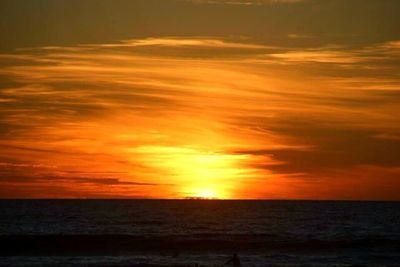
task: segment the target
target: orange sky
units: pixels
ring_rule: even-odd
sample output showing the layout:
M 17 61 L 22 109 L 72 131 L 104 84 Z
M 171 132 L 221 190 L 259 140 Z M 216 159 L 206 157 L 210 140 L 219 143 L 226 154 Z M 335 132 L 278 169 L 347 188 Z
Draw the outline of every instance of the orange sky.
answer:
M 207 34 L 158 36 L 150 31 L 148 36 L 91 42 L 59 43 L 54 41 L 34 46 L 17 45 L 11 50 L 4 48 L 0 56 L 0 198 L 183 198 L 188 197 L 266 199 L 371 199 L 400 200 L 400 80 L 398 73 L 400 58 L 400 35 L 372 42 L 366 41 L 357 45 L 336 43 L 327 37 L 325 45 L 318 42 L 319 37 L 296 33 L 287 34 L 285 41 L 279 44 L 251 36 L 213 36 Z M 172 1 L 185 6 L 215 6 L 240 10 L 256 4 L 258 8 L 273 8 L 277 5 L 293 8 L 315 1 L 250 1 L 243 3 L 203 1 Z M 298 39 L 309 40 L 294 46 Z

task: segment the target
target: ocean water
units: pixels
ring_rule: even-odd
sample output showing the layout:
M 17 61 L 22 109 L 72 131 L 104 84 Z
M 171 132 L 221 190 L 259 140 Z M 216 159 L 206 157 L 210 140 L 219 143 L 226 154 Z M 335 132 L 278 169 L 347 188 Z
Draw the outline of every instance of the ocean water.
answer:
M 235 251 L 239 256 L 243 266 L 400 266 L 400 202 L 354 202 L 332 201 L 253 201 L 191 200 L 0 200 L 0 266 L 107 266 L 178 265 L 197 264 L 207 266 L 221 266 Z

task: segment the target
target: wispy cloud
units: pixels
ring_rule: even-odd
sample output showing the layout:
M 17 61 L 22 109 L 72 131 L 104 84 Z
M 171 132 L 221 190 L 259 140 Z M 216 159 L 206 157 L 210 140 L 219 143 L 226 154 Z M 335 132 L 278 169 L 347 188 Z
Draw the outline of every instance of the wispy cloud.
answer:
M 214 48 L 241 48 L 248 49 L 269 48 L 269 46 L 258 44 L 247 43 L 239 42 L 235 42 L 227 40 L 218 39 L 202 38 L 191 39 L 183 38 L 166 37 L 164 38 L 154 38 L 140 39 L 126 40 L 119 43 L 107 44 L 91 45 L 87 45 L 87 47 L 92 47 L 96 46 L 101 47 L 115 47 L 119 48 L 124 47 L 130 47 L 153 46 L 180 47 L 186 47 L 184 46 L 193 47 L 198 47 L 205 48 L 209 47 Z M 53 47 L 48 47 L 46 48 L 50 49 Z
M 400 59 L 396 41 L 361 47 L 328 46 L 301 48 L 278 47 L 266 44 L 252 43 L 249 39 L 187 38 L 157 38 L 135 39 L 112 43 L 59 47 L 55 46 L 20 50 L 12 54 L 0 55 L 1 71 L 0 106 L 0 172 L 4 178 L 0 183 L 9 190 L 18 188 L 16 195 L 27 193 L 32 187 L 31 196 L 45 196 L 51 187 L 55 195 L 81 197 L 110 197 L 118 195 L 126 197 L 174 197 L 214 193 L 222 197 L 267 198 L 314 198 L 318 188 L 324 192 L 318 197 L 345 197 L 344 191 L 323 191 L 326 184 L 338 189 L 346 175 L 351 179 L 366 166 L 373 166 L 383 180 L 365 179 L 383 189 L 396 175 L 390 171 L 400 165 L 399 144 L 400 128 L 399 113 L 400 80 L 396 70 Z M 373 191 L 369 183 L 365 188 L 365 197 L 382 197 L 382 191 Z
M 257 5 L 276 4 L 290 4 L 302 2 L 306 1 L 308 0 L 180 0 L 182 1 L 186 1 L 201 4 L 219 4 L 240 5 Z
M 328 63 L 344 63 L 342 64 L 351 63 L 356 63 L 362 61 L 363 59 L 354 55 L 350 53 L 335 51 L 298 51 L 300 52 L 293 51 L 283 53 L 275 54 L 270 55 L 280 60 L 291 62 L 305 62 Z

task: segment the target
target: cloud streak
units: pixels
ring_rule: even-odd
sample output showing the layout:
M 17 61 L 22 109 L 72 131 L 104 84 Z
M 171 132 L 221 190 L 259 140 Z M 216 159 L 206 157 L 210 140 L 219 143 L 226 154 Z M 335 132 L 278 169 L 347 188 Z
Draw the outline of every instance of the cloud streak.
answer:
M 211 194 L 224 198 L 350 198 L 341 184 L 349 185 L 367 169 L 373 169 L 379 179 L 368 176 L 357 197 L 367 199 L 384 199 L 387 185 L 400 186 L 395 178 L 400 161 L 399 104 L 400 81 L 396 69 L 399 62 L 398 41 L 358 47 L 329 46 L 294 48 L 252 42 L 248 39 L 200 38 L 185 38 L 167 37 L 135 39 L 112 43 L 26 49 L 0 56 L 1 71 L 0 98 L 0 163 L 1 184 L 10 190 L 18 188 L 16 198 L 32 189 L 32 197 L 48 196 L 47 191 L 52 187 L 55 195 L 61 197 L 123 196 L 128 197 L 162 197 L 171 198 Z M 10 197 L 3 189 L 3 196 Z
M 239 5 L 246 5 L 244 6 L 251 5 L 258 5 L 279 4 L 292 4 L 307 1 L 305 0 L 184 0 L 182 1 L 187 1 L 199 4 L 218 4 Z

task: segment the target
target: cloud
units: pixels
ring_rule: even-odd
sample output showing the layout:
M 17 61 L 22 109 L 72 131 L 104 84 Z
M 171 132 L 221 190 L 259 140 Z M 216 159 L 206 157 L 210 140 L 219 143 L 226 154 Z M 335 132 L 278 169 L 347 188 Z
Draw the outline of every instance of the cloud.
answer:
M 344 64 L 351 63 L 355 63 L 359 62 L 363 60 L 361 57 L 357 57 L 350 53 L 335 51 L 303 51 L 301 52 L 289 52 L 277 54 L 272 54 L 271 56 L 280 60 L 291 62 L 305 62 L 328 63 L 339 63 Z
M 238 5 L 256 5 L 277 4 L 292 4 L 307 1 L 305 0 L 182 0 L 184 1 L 188 1 L 199 4 L 219 4 Z
M 170 184 L 144 183 L 139 182 L 123 181 L 118 178 L 100 177 L 88 177 L 66 176 L 40 175 L 29 175 L 22 173 L 16 173 L 12 174 L 10 173 L 4 174 L 0 183 L 30 183 L 34 182 L 41 183 L 56 182 L 63 183 L 63 182 L 83 184 L 97 185 L 116 186 L 159 186 L 172 185 Z M 14 167 L 21 167 L 21 165 L 14 165 Z
M 296 139 L 309 145 L 310 149 L 273 150 L 265 151 L 262 150 L 249 153 L 265 153 L 272 154 L 278 160 L 289 163 L 279 165 L 271 166 L 270 169 L 283 173 L 294 172 L 319 174 L 323 176 L 325 172 L 330 172 L 333 170 L 345 169 L 360 165 L 373 165 L 385 167 L 393 167 L 400 166 L 400 141 L 391 139 L 377 139 L 374 132 L 370 130 L 353 127 L 348 128 L 342 125 L 327 125 L 323 126 L 319 123 L 311 124 L 306 121 L 296 120 L 297 121 L 285 122 L 272 127 L 274 131 L 286 135 L 296 132 Z
M 347 195 L 338 189 L 346 175 L 351 180 L 364 169 L 358 166 L 374 166 L 375 173 L 385 181 L 375 182 L 382 185 L 391 183 L 396 173 L 385 170 L 396 169 L 400 164 L 398 102 L 400 83 L 397 73 L 398 54 L 396 41 L 360 47 L 329 46 L 298 48 L 272 46 L 242 38 L 186 38 L 167 37 L 125 40 L 121 42 L 63 47 L 56 46 L 21 50 L 0 57 L 1 70 L 0 95 L 0 161 L 1 183 L 10 190 L 16 189 L 16 197 L 32 188 L 31 196 L 48 196 L 47 190 L 53 188 L 52 196 L 69 197 L 117 196 L 134 197 L 179 197 L 181 192 L 196 194 L 210 187 L 224 197 L 255 198 L 279 197 L 283 198 L 314 197 L 319 187 L 322 197 L 340 198 Z M 369 176 L 363 197 L 382 198 L 382 191 L 372 191 L 374 179 Z M 332 186 L 332 192 L 322 186 Z
M 108 44 L 92 45 L 87 45 L 87 47 L 104 47 L 111 48 L 134 47 L 153 46 L 176 47 L 182 47 L 219 48 L 242 49 L 257 49 L 270 48 L 270 46 L 260 44 L 242 43 L 238 42 L 234 42 L 227 40 L 218 39 L 202 38 L 191 39 L 183 38 L 163 37 L 165 38 L 154 38 L 138 39 L 126 40 L 119 43 Z M 57 47 L 48 47 L 45 49 L 57 49 Z

